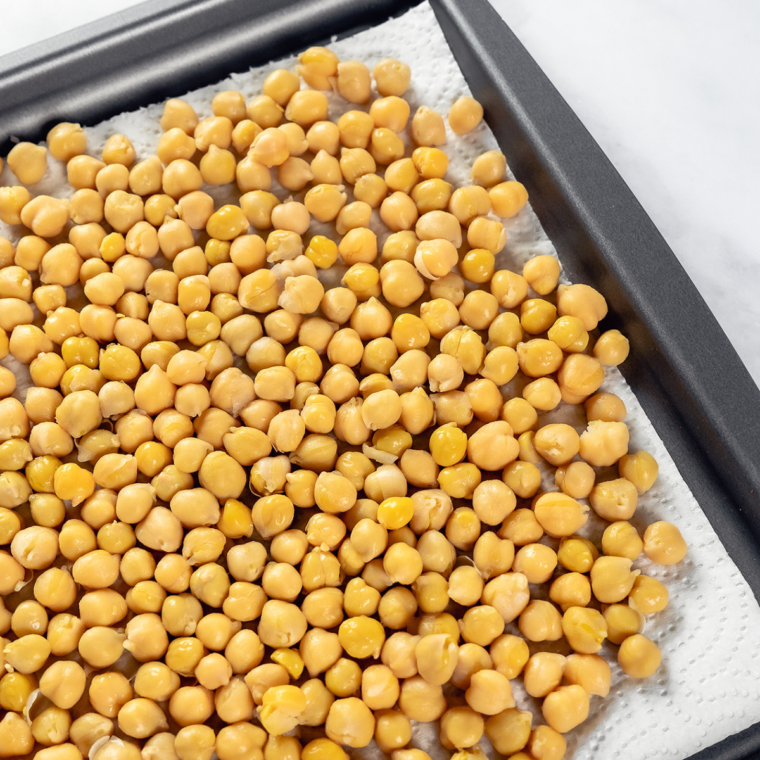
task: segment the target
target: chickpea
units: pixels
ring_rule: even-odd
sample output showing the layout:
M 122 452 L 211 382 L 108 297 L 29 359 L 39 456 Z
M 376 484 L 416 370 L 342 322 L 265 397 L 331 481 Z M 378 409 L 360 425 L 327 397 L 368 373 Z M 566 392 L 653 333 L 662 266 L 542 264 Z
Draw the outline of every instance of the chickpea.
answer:
M 521 305 L 521 325 L 524 331 L 533 334 L 539 334 L 547 331 L 556 322 L 556 309 L 554 305 L 542 299 L 530 299 L 525 301 Z
M 342 657 L 335 662 L 335 663 L 327 672 L 325 676 L 325 683 L 330 692 L 336 696 L 341 697 L 350 697 L 358 692 L 361 684 L 361 670 L 357 663 Z
M 31 195 L 25 187 L 21 186 L 0 188 L 0 221 L 10 225 L 22 224 L 21 214 L 26 205 L 30 203 L 31 199 Z
M 409 626 L 418 608 L 418 604 L 414 594 L 408 589 L 398 587 L 387 591 L 383 596 L 378 607 L 378 614 L 383 625 L 390 629 L 397 630 Z M 416 579 L 412 584 L 416 588 Z M 397 544 L 403 544 L 403 541 L 398 541 Z
M 580 457 L 593 466 L 608 466 L 614 464 L 627 453 L 629 436 L 627 425 L 622 422 L 606 422 L 602 420 L 595 420 L 588 423 L 587 430 L 580 435 Z
M 396 710 L 381 711 L 376 716 L 375 741 L 383 752 L 389 753 L 403 747 L 411 741 L 412 727 L 408 718 Z
M 534 512 L 537 520 L 546 533 L 555 537 L 571 536 L 581 527 L 585 524 L 588 518 L 587 510 L 579 503 L 570 497 L 560 493 L 550 493 L 539 496 L 534 505 Z
M 604 372 L 600 363 L 595 359 L 582 354 L 571 354 L 564 363 L 558 374 L 558 381 L 563 394 L 563 398 L 571 404 L 584 399 L 589 395 L 597 390 L 604 378 Z
M 594 355 L 604 366 L 617 366 L 625 361 L 628 355 L 630 347 L 628 339 L 617 330 L 611 330 L 602 334 L 598 339 L 594 347 Z
M 22 636 L 33 633 L 44 635 L 48 624 L 48 618 L 44 608 L 38 601 L 28 600 L 21 602 L 11 616 L 10 621 L 10 625 L 11 629 L 16 636 Z
M 528 430 L 517 439 L 517 443 L 520 448 L 519 456 L 521 461 L 531 464 L 537 464 L 542 460 L 533 444 L 533 441 L 536 435 L 532 430 Z
M 618 463 L 619 473 L 621 477 L 633 483 L 637 490 L 638 494 L 642 494 L 648 491 L 655 483 L 659 469 L 657 462 L 652 455 L 644 451 L 640 451 L 634 454 L 623 456 Z
M 329 739 L 350 747 L 363 747 L 369 744 L 373 737 L 375 729 L 375 717 L 365 703 L 356 697 L 349 697 L 344 699 L 338 699 L 331 705 L 325 725 L 325 731 Z
M 583 284 L 577 284 L 570 286 L 560 285 L 557 290 L 557 305 L 559 316 L 576 316 L 582 320 L 586 330 L 593 330 L 601 319 L 607 314 L 607 306 L 605 298 L 591 287 Z
M 633 561 L 639 557 L 644 547 L 643 542 L 634 526 L 626 521 L 617 521 L 608 526 L 605 530 L 602 537 L 602 545 L 605 555 L 624 557 Z
M 581 686 L 576 684 L 567 686 L 561 686 L 547 696 L 543 704 L 542 711 L 545 719 L 551 728 L 560 733 L 566 733 L 576 727 L 588 717 L 589 705 L 589 696 Z
M 50 250 L 51 246 L 42 238 L 32 235 L 26 235 L 18 241 L 14 257 L 12 253 L 13 249 L 9 242 L 2 240 L 8 244 L 10 254 L 6 266 L 15 264 L 22 269 L 29 271 L 37 271 L 45 254 Z M 65 293 L 60 294 L 60 287 L 53 286 L 35 290 L 33 294 L 35 302 L 45 294 L 55 293 L 55 304 L 46 309 L 37 306 L 43 314 L 57 307 L 66 305 Z M 23 272 L 19 271 L 10 279 L 16 279 L 16 283 L 23 283 L 25 279 Z M 44 299 L 46 304 L 48 299 Z
M 562 619 L 562 627 L 566 637 L 571 646 L 575 651 L 586 654 L 593 654 L 600 649 L 607 632 L 607 624 L 602 614 L 595 610 L 590 608 L 576 606 L 568 608 Z
M 53 422 L 55 419 L 55 411 L 61 403 L 63 396 L 57 391 L 47 388 L 29 388 L 26 393 L 26 401 L 24 409 L 30 421 L 39 424 L 43 422 Z
M 446 141 L 445 126 L 443 119 L 441 115 L 425 106 L 421 106 L 416 112 L 412 120 L 411 130 L 413 139 L 417 145 L 426 146 L 436 146 L 442 144 Z
M 529 603 L 528 582 L 528 577 L 521 572 L 517 571 L 500 575 L 488 582 L 484 589 L 481 599 L 483 603 L 494 607 L 499 611 L 506 622 L 510 622 L 519 616 Z
M 402 683 L 399 704 L 402 713 L 412 720 L 423 722 L 429 722 L 437 719 L 446 711 L 446 702 L 440 686 L 427 682 L 420 674 L 407 679 Z
M 622 643 L 618 652 L 618 662 L 625 673 L 634 678 L 646 678 L 652 675 L 657 669 L 661 661 L 661 653 L 659 647 L 647 637 L 637 633 L 626 638 Z
M 519 616 L 519 627 L 522 634 L 530 641 L 555 641 L 562 637 L 563 632 L 559 613 L 551 603 L 539 600 L 532 600 Z
M 497 752 L 507 755 L 512 755 L 526 746 L 530 737 L 532 720 L 532 713 L 525 711 L 521 711 L 514 708 L 510 708 L 490 717 L 485 723 L 485 732 Z
M 564 467 L 558 467 L 555 473 L 555 483 L 567 495 L 577 499 L 586 498 L 591 492 L 594 486 L 595 474 L 594 470 L 587 463 L 575 461 Z
M 157 156 L 152 156 L 135 165 L 131 170 L 129 176 L 129 185 L 132 192 L 138 195 L 145 196 L 155 194 L 160 192 L 162 185 L 162 179 L 163 169 L 161 159 Z
M 539 652 L 530 658 L 525 668 L 524 677 L 526 690 L 532 697 L 545 697 L 560 685 L 566 666 L 566 658 L 562 655 L 549 652 Z
M 495 470 L 502 469 L 517 458 L 519 451 L 519 445 L 512 435 L 510 425 L 503 421 L 487 422 L 475 433 L 470 437 L 467 443 L 467 455 L 469 460 L 484 470 Z
M 300 81 L 298 75 L 285 69 L 277 69 L 270 74 L 265 80 L 263 88 L 264 95 L 273 99 L 278 105 L 282 107 L 286 106 L 292 95 L 300 89 Z
M 270 226 L 270 222 L 265 220 L 271 205 L 276 205 L 277 199 L 269 198 L 272 180 L 270 168 L 261 163 L 249 154 L 235 167 L 235 176 L 238 186 L 246 194 L 241 197 L 240 204 L 249 220 L 255 227 L 264 228 Z M 262 132 L 254 131 L 245 138 L 251 145 Z M 257 224 L 257 217 L 261 213 L 261 220 Z M 282 165 L 287 164 L 287 158 Z
M 603 612 L 604 617 L 607 624 L 608 632 L 607 637 L 613 644 L 621 644 L 627 637 L 637 633 L 642 629 L 644 619 L 640 612 L 627 605 L 621 604 L 613 604 L 606 607 Z
M 203 723 L 213 714 L 214 706 L 211 693 L 200 686 L 184 686 L 177 690 L 169 700 L 169 713 L 180 726 Z
M 307 85 L 315 89 L 329 90 L 331 86 L 329 80 L 337 75 L 339 60 L 337 56 L 326 47 L 311 47 L 299 55 L 300 66 L 296 66 L 296 70 L 304 79 Z
M 591 570 L 591 580 L 594 596 L 603 603 L 610 603 L 619 602 L 629 594 L 636 578 L 640 574 L 639 570 L 631 571 L 631 560 L 623 557 L 613 557 L 603 556 L 596 560 Z
M 35 677 L 17 672 L 9 673 L 4 675 L 0 682 L 0 698 L 3 709 L 18 712 L 22 712 L 30 696 L 37 686 L 37 681 Z
M 472 747 L 477 744 L 482 735 L 484 728 L 484 722 L 482 716 L 468 707 L 462 706 L 451 708 L 446 711 L 441 719 L 440 732 L 441 741 L 448 749 Z
M 660 611 L 666 607 L 668 602 L 668 592 L 666 587 L 659 581 L 654 578 L 644 575 L 640 575 L 635 579 L 634 584 L 629 596 L 630 603 L 635 606 L 643 615 L 649 615 Z
M 638 499 L 636 487 L 623 477 L 615 480 L 599 483 L 592 489 L 589 499 L 594 510 L 598 515 L 609 521 L 627 520 L 632 517 L 636 508 Z
M 402 139 L 392 130 L 388 128 L 379 128 L 373 130 L 369 148 L 370 155 L 375 159 L 377 165 L 387 165 L 402 158 L 404 154 L 404 144 Z
M 400 96 L 406 91 L 409 85 L 411 73 L 410 67 L 406 64 L 390 57 L 379 62 L 373 69 L 373 74 L 378 91 L 381 96 Z
M 72 653 L 77 647 L 81 638 L 85 631 L 85 626 L 80 619 L 72 615 L 63 614 L 54 616 L 48 625 L 47 638 L 50 643 L 51 653 L 57 657 Z
M 41 712 L 31 723 L 32 734 L 37 741 L 45 745 L 55 745 L 62 744 L 68 737 L 71 724 L 71 718 L 67 712 L 54 706 L 51 706 Z
M 51 129 L 46 138 L 49 151 L 54 158 L 61 161 L 68 161 L 75 156 L 83 154 L 86 149 L 87 141 L 87 137 L 85 132 L 81 126 L 76 124 L 61 122 Z
M 371 710 L 385 710 L 394 706 L 400 693 L 400 686 L 397 678 L 386 665 L 371 665 L 362 673 L 362 699 Z
M 595 546 L 587 539 L 576 536 L 561 539 L 558 555 L 558 561 L 561 566 L 570 571 L 584 573 L 589 571 L 592 567 L 599 555 Z
M 468 133 L 475 129 L 481 121 L 483 117 L 483 107 L 473 98 L 469 96 L 463 96 L 454 102 L 449 112 L 448 117 L 449 125 L 454 133 L 460 135 Z
M 8 167 L 16 176 L 23 185 L 30 185 L 39 182 L 45 174 L 47 169 L 47 148 L 26 142 L 16 144 L 8 154 L 7 159 Z
M 560 576 L 551 584 L 549 595 L 551 600 L 560 606 L 563 612 L 574 606 L 584 607 L 590 603 L 591 599 L 591 586 L 587 577 L 577 572 L 571 572 Z
M 3 754 L 8 757 L 19 757 L 27 754 L 32 751 L 34 744 L 34 737 L 31 729 L 22 716 L 14 712 L 7 712 L 0 721 L 0 736 L 3 742 Z
M 81 656 L 89 665 L 96 669 L 107 668 L 114 664 L 123 653 L 124 649 L 125 634 L 106 627 L 95 627 L 87 630 L 80 639 L 78 649 Z
M 527 342 L 519 343 L 516 348 L 520 367 L 524 373 L 530 377 L 543 377 L 556 371 L 562 365 L 563 357 L 561 349 L 551 341 L 543 339 L 534 339 Z
M 650 560 L 659 564 L 669 565 L 678 563 L 684 558 L 687 552 L 687 546 L 678 528 L 673 524 L 663 521 L 659 521 L 649 525 L 643 535 L 644 551 Z

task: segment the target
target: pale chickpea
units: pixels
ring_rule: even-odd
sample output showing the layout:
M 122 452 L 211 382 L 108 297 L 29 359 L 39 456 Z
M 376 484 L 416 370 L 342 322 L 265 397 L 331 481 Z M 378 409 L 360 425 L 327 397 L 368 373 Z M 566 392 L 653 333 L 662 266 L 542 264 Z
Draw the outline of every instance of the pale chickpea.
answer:
M 380 278 L 383 296 L 392 305 L 402 308 L 406 308 L 416 301 L 425 291 L 425 282 L 419 274 L 412 263 L 401 260 L 391 260 L 382 265 L 380 272 Z
M 442 144 L 446 141 L 445 124 L 441 115 L 425 106 L 421 106 L 415 113 L 411 126 L 412 138 L 417 145 L 426 146 L 436 146 Z
M 570 607 L 576 606 L 583 607 L 589 604 L 591 600 L 591 588 L 589 580 L 586 576 L 576 572 L 571 572 L 560 576 L 551 584 L 549 596 L 551 600 L 560 606 L 563 611 L 567 611 Z
M 58 160 L 64 161 L 68 161 L 75 156 L 83 154 L 86 149 L 87 143 L 87 137 L 83 128 L 78 124 L 63 122 L 53 127 L 47 135 L 47 142 L 48 148 L 52 156 Z
M 471 175 L 475 184 L 488 188 L 506 180 L 506 157 L 499 151 L 493 150 L 482 154 L 477 158 L 473 164 Z
M 623 456 L 619 462 L 619 473 L 621 477 L 626 479 L 634 484 L 639 494 L 643 494 L 653 486 L 657 478 L 659 468 L 656 461 L 652 455 L 645 451 L 640 451 L 634 454 Z
M 566 466 L 558 467 L 555 473 L 555 483 L 564 493 L 573 498 L 578 499 L 587 498 L 593 489 L 595 480 L 595 473 L 592 467 L 585 462 L 575 461 Z
M 345 61 L 338 64 L 337 69 L 337 88 L 340 95 L 346 100 L 352 103 L 362 104 L 369 100 L 371 83 L 370 73 L 366 65 L 358 61 Z
M 292 95 L 285 109 L 285 117 L 305 129 L 317 122 L 326 120 L 328 113 L 328 101 L 324 93 L 311 90 L 299 90 Z
M 586 430 L 580 435 L 580 457 L 592 466 L 608 466 L 616 463 L 628 450 L 629 434 L 627 426 L 622 422 L 608 422 L 601 420 L 594 420 L 589 422 Z
M 607 303 L 603 296 L 592 287 L 582 284 L 576 284 L 570 286 L 560 285 L 557 290 L 557 305 L 559 316 L 576 316 L 582 320 L 586 330 L 593 330 L 601 319 L 607 314 Z
M 643 542 L 635 527 L 626 521 L 617 521 L 606 527 L 602 537 L 602 547 L 605 555 L 624 557 L 633 561 L 639 557 L 644 547 Z
M 659 648 L 653 641 L 638 633 L 627 637 L 622 643 L 618 652 L 618 662 L 625 673 L 634 678 L 645 678 L 651 676 L 659 667 L 661 660 L 661 653 Z
M 31 195 L 25 187 L 21 186 L 0 188 L 0 221 L 10 225 L 16 225 L 22 223 L 21 216 L 22 210 L 31 202 Z
M 454 133 L 459 135 L 471 132 L 481 121 L 483 117 L 483 107 L 473 98 L 469 96 L 463 96 L 454 102 L 449 112 L 448 117 L 449 125 Z
M 286 106 L 288 101 L 292 95 L 300 89 L 300 81 L 298 75 L 285 69 L 277 69 L 267 76 L 263 86 L 263 90 L 264 94 L 270 97 L 282 107 Z
M 610 667 L 604 659 L 598 655 L 592 654 L 572 654 L 568 656 L 564 675 L 567 682 L 571 684 L 577 684 L 581 686 L 590 694 L 604 697 L 608 695 L 610 687 L 611 675 Z
M 524 669 L 524 679 L 526 691 L 533 697 L 544 697 L 560 685 L 566 665 L 566 659 L 563 655 L 550 652 L 539 652 L 530 657 Z
M 310 175 L 315 185 L 341 185 L 343 181 L 343 176 L 338 159 L 331 155 L 325 150 L 320 150 L 312 160 L 307 172 L 306 168 L 302 168 L 302 176 Z M 365 177 L 376 175 L 365 175 L 357 180 L 357 184 Z M 356 195 L 357 200 L 363 200 Z
M 638 500 L 638 494 L 635 486 L 625 478 L 617 479 L 596 484 L 590 493 L 589 500 L 593 509 L 600 517 L 611 522 L 630 519 L 635 512 Z
M 549 726 L 559 733 L 566 733 L 581 724 L 588 717 L 589 709 L 589 694 L 580 686 L 576 684 L 567 686 L 560 686 L 549 694 L 544 701 L 542 709 L 543 715 Z
M 251 120 L 243 118 L 235 124 L 232 134 L 232 145 L 239 154 L 245 155 L 256 137 L 262 130 L 260 126 Z
M 666 565 L 679 563 L 687 554 L 687 545 L 676 525 L 663 521 L 659 521 L 649 525 L 644 533 L 644 551 L 653 562 Z
M 597 559 L 591 569 L 591 580 L 594 596 L 603 603 L 614 603 L 619 602 L 629 594 L 640 571 L 631 569 L 631 560 L 624 557 L 608 556 L 602 556 Z
M 47 152 L 46 148 L 27 142 L 16 143 L 7 156 L 8 168 L 13 172 L 22 184 L 29 185 L 39 182 L 45 174 L 47 169 Z
M 616 395 L 609 393 L 597 393 L 589 398 L 584 405 L 588 421 L 600 420 L 606 422 L 622 422 L 625 418 L 627 412 L 623 401 Z
M 373 74 L 378 92 L 382 96 L 401 96 L 408 88 L 410 82 L 411 70 L 407 64 L 392 58 L 385 58 L 373 67 Z
M 585 654 L 592 654 L 598 652 L 607 634 L 607 624 L 601 613 L 591 608 L 578 606 L 572 606 L 565 611 L 562 620 L 562 627 L 566 638 L 571 647 L 577 652 Z

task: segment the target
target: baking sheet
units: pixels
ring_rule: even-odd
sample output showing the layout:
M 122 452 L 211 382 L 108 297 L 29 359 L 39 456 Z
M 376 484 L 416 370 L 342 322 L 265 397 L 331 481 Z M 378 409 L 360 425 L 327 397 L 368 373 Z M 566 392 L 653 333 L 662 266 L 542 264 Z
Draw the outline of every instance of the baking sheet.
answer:
M 581 744 L 573 757 L 596 757 L 608 754 L 623 757 L 684 757 L 756 722 L 760 718 L 759 661 L 753 646 L 752 632 L 760 621 L 760 610 L 747 585 L 726 552 L 618 371 L 609 371 L 603 389 L 616 392 L 627 402 L 632 450 L 647 448 L 660 462 L 660 480 L 642 499 L 634 523 L 640 528 L 658 518 L 676 522 L 690 546 L 690 555 L 680 566 L 655 571 L 642 559 L 635 566 L 663 580 L 671 592 L 670 608 L 651 618 L 646 632 L 663 648 L 664 662 L 656 677 L 640 684 L 621 676 L 613 663 L 614 687 L 608 699 L 592 698 L 592 718 L 571 735 L 571 743 Z M 355 57 L 370 64 L 390 54 L 408 62 L 413 68 L 412 90 L 408 94 L 413 110 L 422 103 L 445 113 L 452 101 L 469 90 L 427 3 L 400 18 L 332 45 L 342 59 Z M 158 123 L 159 105 L 111 120 L 90 130 L 91 152 L 98 153 L 108 134 L 120 130 L 131 137 L 141 157 L 154 152 L 159 133 Z M 508 224 L 509 242 L 501 263 L 509 268 L 519 268 L 529 256 L 554 251 L 529 208 Z M 465 138 L 451 135 L 446 149 L 451 155 L 449 179 L 456 184 L 466 183 L 472 161 L 481 151 L 497 147 L 491 131 L 484 126 Z M 227 86 L 237 88 L 249 98 L 258 93 L 270 66 L 232 77 L 227 84 L 205 89 L 188 96 L 202 117 L 210 114 L 211 93 Z M 52 174 L 34 190 L 58 194 L 63 170 L 59 165 L 58 176 Z M 348 109 L 335 97 L 331 101 L 331 118 Z M 6 167 L 0 179 L 4 185 L 11 179 Z M 607 647 L 607 654 L 614 656 L 615 647 Z

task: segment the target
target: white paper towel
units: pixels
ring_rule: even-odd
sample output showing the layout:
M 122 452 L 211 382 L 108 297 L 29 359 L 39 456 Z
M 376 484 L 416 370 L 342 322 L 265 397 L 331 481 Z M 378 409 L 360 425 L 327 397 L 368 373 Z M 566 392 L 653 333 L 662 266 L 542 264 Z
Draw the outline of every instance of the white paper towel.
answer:
M 670 591 L 670 606 L 648 619 L 646 632 L 663 650 L 663 663 L 653 678 L 639 682 L 625 676 L 615 662 L 617 648 L 606 644 L 602 652 L 612 665 L 613 683 L 608 698 L 592 697 L 590 719 L 568 736 L 568 758 L 685 758 L 760 720 L 760 658 L 757 633 L 760 629 L 760 607 L 701 510 L 627 384 L 617 370 L 608 368 L 602 389 L 618 394 L 627 406 L 632 451 L 647 449 L 661 465 L 658 483 L 641 498 L 633 522 L 639 530 L 660 518 L 677 524 L 689 546 L 688 558 L 675 567 L 661 567 L 639 558 L 634 567 L 663 581 Z M 359 59 L 371 67 L 380 59 L 394 56 L 412 66 L 412 84 L 407 96 L 414 111 L 422 103 L 446 115 L 453 100 L 470 91 L 427 2 L 399 18 L 331 45 L 342 60 Z M 117 131 L 129 135 L 140 158 L 154 153 L 160 130 L 158 123 L 162 105 L 154 105 L 110 120 L 88 130 L 91 154 L 98 155 L 107 137 Z M 557 254 L 530 207 L 506 223 L 509 241 L 498 265 L 519 271 L 526 259 L 541 253 Z M 500 147 L 484 123 L 470 135 L 459 137 L 449 132 L 445 148 L 451 159 L 447 179 L 456 185 L 468 184 L 471 163 L 483 151 Z M 274 68 L 270 65 L 232 76 L 219 84 L 184 95 L 202 117 L 211 115 L 210 103 L 215 92 L 233 87 L 249 98 L 259 94 L 265 77 Z M 64 197 L 72 193 L 65 182 L 65 166 L 51 160 L 51 171 L 32 191 Z M 417 726 L 414 741 L 440 757 L 446 757 L 431 727 Z M 515 680 L 519 708 L 536 710 L 537 702 L 528 697 Z M 329 98 L 331 119 L 352 107 L 335 97 Z M 572 410 L 543 415 L 545 423 L 565 413 L 580 428 Z M 229 190 L 211 189 L 218 202 L 234 197 Z M 0 225 L 0 233 L 15 242 L 18 230 Z M 0 184 L 16 184 L 7 166 L 0 176 Z M 384 232 L 375 215 L 375 231 Z M 591 536 L 596 527 L 591 523 L 585 531 Z M 291 68 L 294 58 L 280 62 Z M 509 160 L 509 146 L 503 146 Z M 277 190 L 283 198 L 289 193 Z

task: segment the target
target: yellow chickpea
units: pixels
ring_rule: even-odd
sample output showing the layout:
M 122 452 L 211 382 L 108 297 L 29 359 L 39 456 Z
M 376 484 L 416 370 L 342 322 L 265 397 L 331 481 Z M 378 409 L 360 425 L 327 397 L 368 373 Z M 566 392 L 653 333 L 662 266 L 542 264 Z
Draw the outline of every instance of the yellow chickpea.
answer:
M 619 462 L 619 473 L 621 477 L 626 479 L 634 484 L 639 494 L 643 494 L 653 486 L 657 478 L 659 467 L 653 456 L 645 451 L 640 451 L 634 454 L 623 456 Z
M 646 678 L 652 675 L 660 665 L 661 659 L 661 653 L 659 647 L 648 638 L 640 634 L 634 634 L 623 641 L 618 652 L 618 662 L 625 673 L 634 678 Z
M 468 133 L 475 129 L 481 121 L 483 117 L 483 107 L 473 98 L 469 96 L 463 96 L 454 102 L 449 112 L 448 117 L 449 125 L 454 133 L 459 135 Z
M 659 521 L 649 525 L 644 533 L 644 551 L 653 562 L 666 565 L 679 563 L 687 554 L 687 546 L 678 528 L 673 524 L 663 521 Z
M 589 398 L 584 405 L 588 421 L 600 420 L 606 422 L 622 422 L 625 418 L 627 412 L 624 404 L 622 400 L 614 394 L 606 393 L 597 393 Z M 621 476 L 626 476 L 621 473 Z
M 383 96 L 402 96 L 409 86 L 411 73 L 410 67 L 406 64 L 395 59 L 387 58 L 379 62 L 373 69 L 373 74 L 378 92 Z

